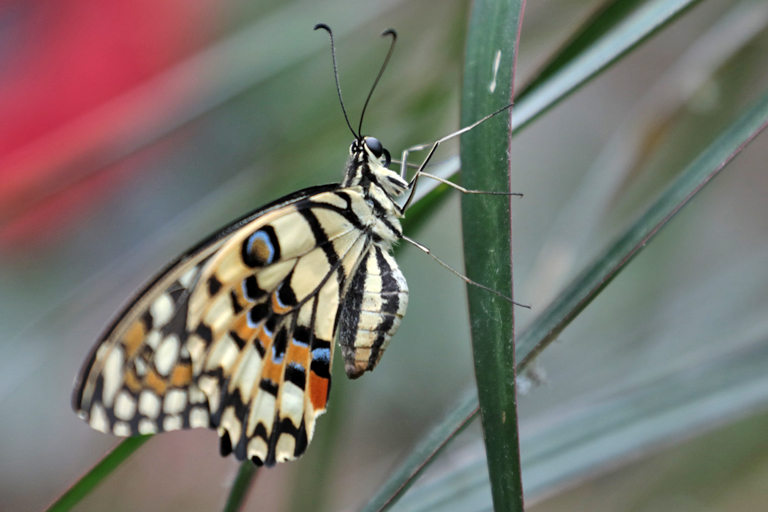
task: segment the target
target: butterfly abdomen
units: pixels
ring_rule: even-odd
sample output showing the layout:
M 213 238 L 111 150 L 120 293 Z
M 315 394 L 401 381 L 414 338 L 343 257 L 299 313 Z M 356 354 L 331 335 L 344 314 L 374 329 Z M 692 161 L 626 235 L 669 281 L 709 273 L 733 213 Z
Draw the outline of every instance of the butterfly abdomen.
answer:
M 391 338 L 395 334 L 406 311 L 408 300 L 408 287 L 405 279 L 392 256 L 380 244 L 373 244 L 361 262 L 352 280 L 339 313 L 339 342 L 345 362 L 346 373 L 351 378 L 358 378 L 366 371 L 371 371 L 378 363 Z

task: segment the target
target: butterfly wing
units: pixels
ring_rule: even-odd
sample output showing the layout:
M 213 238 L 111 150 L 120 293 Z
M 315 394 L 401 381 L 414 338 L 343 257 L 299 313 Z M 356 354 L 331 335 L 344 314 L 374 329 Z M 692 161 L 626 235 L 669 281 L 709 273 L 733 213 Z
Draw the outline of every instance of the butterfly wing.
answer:
M 206 426 L 219 429 L 223 454 L 233 450 L 237 457 L 270 464 L 299 456 L 311 440 L 317 416 L 324 412 L 328 394 L 337 312 L 348 282 L 371 243 L 365 224 L 373 215 L 359 191 L 334 187 L 308 189 L 238 222 L 173 263 L 150 284 L 105 334 L 83 369 L 74 399 L 75 410 L 96 429 L 122 436 Z
M 372 215 L 361 193 L 346 189 L 313 196 L 295 205 L 295 211 L 238 233 L 214 257 L 201 277 L 207 286 L 198 287 L 190 298 L 188 330 L 195 333 L 190 339 L 190 352 L 201 357 L 199 386 L 210 399 L 211 423 L 220 430 L 222 454 L 233 450 L 237 458 L 270 464 L 296 458 L 303 452 L 312 437 L 317 416 L 324 412 L 330 386 L 330 370 L 338 309 L 349 277 L 357 267 L 370 242 L 364 223 L 365 215 Z

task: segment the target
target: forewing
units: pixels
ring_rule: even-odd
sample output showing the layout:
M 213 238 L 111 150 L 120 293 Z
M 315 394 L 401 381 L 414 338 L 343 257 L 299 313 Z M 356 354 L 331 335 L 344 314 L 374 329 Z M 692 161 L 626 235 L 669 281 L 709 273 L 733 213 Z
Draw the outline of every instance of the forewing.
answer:
M 209 425 L 209 409 L 206 396 L 196 386 L 195 363 L 188 349 L 187 315 L 190 295 L 200 283 L 200 276 L 214 254 L 245 227 L 263 223 L 292 207 L 296 202 L 339 187 L 333 185 L 306 189 L 249 214 L 196 246 L 173 262 L 147 285 L 118 317 L 95 345 L 76 382 L 72 406 L 93 428 L 116 435 L 125 436 Z
M 98 343 L 82 370 L 73 400 L 74 410 L 96 430 L 121 436 L 145 434 L 188 427 L 208 426 L 208 409 L 205 396 L 195 387 L 190 356 L 184 345 L 186 306 L 190 291 L 196 285 L 203 267 L 212 254 L 224 243 L 223 239 L 207 247 L 190 258 L 170 268 L 151 284 L 124 313 Z

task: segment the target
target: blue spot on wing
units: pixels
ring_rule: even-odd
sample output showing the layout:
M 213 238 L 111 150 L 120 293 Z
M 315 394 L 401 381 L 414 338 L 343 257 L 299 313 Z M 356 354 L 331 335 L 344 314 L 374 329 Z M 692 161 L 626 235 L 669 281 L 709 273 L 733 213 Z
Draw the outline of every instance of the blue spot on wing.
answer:
M 273 362 L 278 364 L 283 362 L 285 354 L 285 352 L 278 353 L 275 346 L 273 344 L 272 349 L 272 358 Z
M 320 361 L 327 363 L 331 362 L 330 361 L 330 349 L 326 348 L 319 348 L 312 350 L 312 356 L 313 360 Z
M 305 372 L 304 367 L 300 364 L 296 362 L 292 362 L 288 364 L 288 367 L 300 372 L 303 373 Z
M 255 242 L 259 240 L 263 242 L 266 246 L 269 252 L 269 255 L 265 261 L 266 264 L 271 264 L 274 260 L 275 253 L 275 249 L 271 239 L 269 235 L 263 230 L 259 230 L 249 237 L 247 244 L 247 249 L 248 253 L 253 254 L 253 246 Z

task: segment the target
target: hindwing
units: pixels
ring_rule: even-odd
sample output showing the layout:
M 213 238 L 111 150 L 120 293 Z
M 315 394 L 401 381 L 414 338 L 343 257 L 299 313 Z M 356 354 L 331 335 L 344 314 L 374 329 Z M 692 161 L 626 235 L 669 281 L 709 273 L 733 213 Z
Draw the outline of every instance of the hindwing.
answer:
M 286 461 L 301 455 L 312 437 L 317 416 L 324 412 L 330 387 L 330 374 L 337 315 L 348 280 L 370 244 L 370 239 L 359 213 L 366 210 L 362 194 L 346 190 L 317 195 L 295 205 L 294 211 L 283 213 L 280 218 L 242 230 L 222 247 L 206 266 L 200 280 L 208 286 L 200 286 L 191 294 L 187 322 L 190 352 L 200 356 L 199 386 L 210 399 L 211 422 L 220 432 L 222 454 L 232 451 L 238 459 L 248 458 L 259 464 Z

